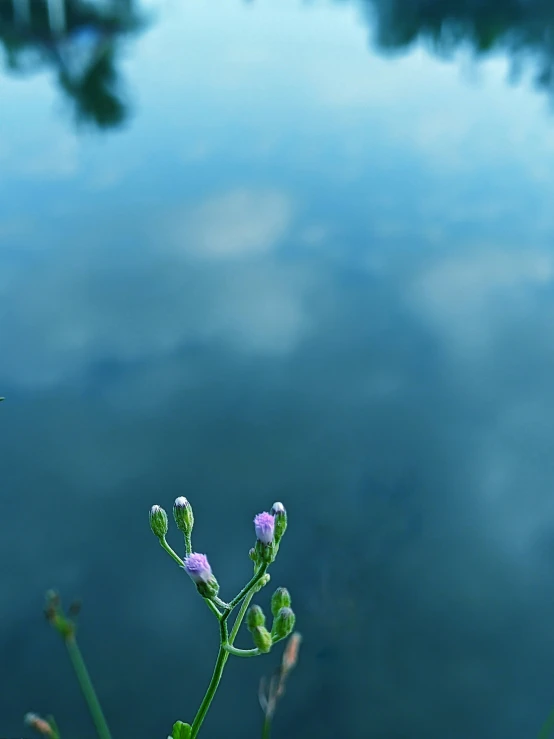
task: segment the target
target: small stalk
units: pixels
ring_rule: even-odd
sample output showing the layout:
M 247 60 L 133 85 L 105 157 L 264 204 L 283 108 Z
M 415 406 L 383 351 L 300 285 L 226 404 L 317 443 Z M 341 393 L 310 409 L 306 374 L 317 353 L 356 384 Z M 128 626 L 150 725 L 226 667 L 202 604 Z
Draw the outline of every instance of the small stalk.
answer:
M 75 639 L 74 635 L 69 635 L 64 640 L 66 646 L 80 686 L 86 701 L 98 734 L 99 739 L 111 739 L 111 735 L 107 723 L 79 648 Z
M 220 621 L 220 645 L 216 662 L 210 683 L 203 700 L 193 722 L 191 729 L 190 739 L 195 739 L 199 731 L 220 683 L 224 668 L 229 655 L 224 646 L 228 638 L 228 629 L 225 615 Z
M 270 714 L 266 714 L 263 725 L 262 730 L 262 739 L 270 739 L 271 729 L 271 716 Z
M 162 547 L 172 558 L 180 567 L 183 567 L 183 561 L 176 553 L 166 541 L 165 537 L 158 537 L 159 542 Z
M 259 581 L 263 576 L 266 572 L 269 566 L 269 563 L 264 563 L 260 568 L 254 575 L 249 582 L 229 604 L 229 610 L 231 611 L 251 590 Z

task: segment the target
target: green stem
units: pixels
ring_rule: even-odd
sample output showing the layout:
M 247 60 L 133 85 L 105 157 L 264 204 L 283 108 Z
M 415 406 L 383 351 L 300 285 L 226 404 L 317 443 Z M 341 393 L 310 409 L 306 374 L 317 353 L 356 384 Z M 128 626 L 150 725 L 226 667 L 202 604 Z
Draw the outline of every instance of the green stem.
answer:
M 195 739 L 199 731 L 219 685 L 225 665 L 229 655 L 224 646 L 227 642 L 228 638 L 228 631 L 225 614 L 220 622 L 220 646 L 216 663 L 209 686 L 191 727 L 190 739 Z
M 245 650 L 240 650 L 233 647 L 233 643 L 247 610 L 254 593 L 255 586 L 264 575 L 270 563 L 264 563 L 249 582 L 231 602 L 227 604 L 224 612 L 220 613 L 212 601 L 205 599 L 211 609 L 217 615 L 220 626 L 220 645 L 214 670 L 208 688 L 193 722 L 191 729 L 190 739 L 196 739 L 206 715 L 220 683 L 225 665 L 231 653 L 241 656 L 254 656 L 259 653 L 259 649 Z M 242 599 L 243 602 L 229 636 L 227 620 L 232 610 Z
M 229 645 L 232 646 L 242 623 L 254 594 L 253 588 L 246 596 L 243 601 L 239 610 L 239 612 L 232 628 L 228 642 Z M 250 582 L 256 583 L 259 579 L 259 572 L 257 572 Z M 263 576 L 267 567 L 266 565 L 262 574 Z
M 159 537 L 159 542 L 162 547 L 174 560 L 181 567 L 185 566 L 184 565 L 183 561 L 170 546 L 165 539 L 165 537 Z
M 229 604 L 229 610 L 232 610 L 249 592 L 257 583 L 263 576 L 266 572 L 268 568 L 270 563 L 265 563 L 260 566 L 262 567 L 257 571 L 249 582 Z
M 86 701 L 98 734 L 99 739 L 111 739 L 111 735 L 101 707 L 83 659 L 74 636 L 70 635 L 64 640 L 80 686 Z
M 185 548 L 185 552 L 187 557 L 191 555 L 192 551 L 191 534 L 190 532 L 184 534 Z
M 52 730 L 51 739 L 60 739 L 60 734 L 59 729 L 55 720 L 53 716 L 47 716 L 47 720 L 50 725 Z
M 205 601 L 208 606 L 216 616 L 219 620 L 221 619 L 223 614 L 221 613 L 217 607 L 210 599 L 206 598 L 204 598 Z
M 257 656 L 262 652 L 257 648 L 248 649 L 248 650 L 236 648 L 230 644 L 226 644 L 224 647 L 228 653 L 240 657 L 248 657 Z
M 227 603 L 218 597 L 216 595 L 213 599 L 213 602 L 218 606 L 225 610 L 229 610 L 230 612 L 230 607 L 228 603 Z
M 190 739 L 196 738 L 219 685 L 225 665 L 230 655 L 234 651 L 233 643 L 254 593 L 254 587 L 267 570 L 268 564 L 264 564 L 253 577 L 248 584 L 230 604 L 228 610 L 219 615 L 220 631 L 220 646 L 215 666 L 209 686 L 191 727 Z M 243 597 L 244 599 L 229 636 L 227 621 L 232 609 Z M 235 650 L 242 656 L 252 656 L 244 654 L 243 650 Z M 217 610 L 213 603 L 207 601 L 211 608 Z
M 229 639 L 229 644 L 232 646 L 237 635 L 243 620 L 245 616 L 254 593 L 252 592 L 247 595 L 242 604 L 236 619 L 232 628 L 231 633 Z
M 552 711 L 547 718 L 545 722 L 541 728 L 539 732 L 538 739 L 549 739 L 553 736 L 552 732 L 554 731 L 554 711 Z
M 264 722 L 262 732 L 262 739 L 270 739 L 271 727 L 271 716 L 268 714 L 265 715 Z

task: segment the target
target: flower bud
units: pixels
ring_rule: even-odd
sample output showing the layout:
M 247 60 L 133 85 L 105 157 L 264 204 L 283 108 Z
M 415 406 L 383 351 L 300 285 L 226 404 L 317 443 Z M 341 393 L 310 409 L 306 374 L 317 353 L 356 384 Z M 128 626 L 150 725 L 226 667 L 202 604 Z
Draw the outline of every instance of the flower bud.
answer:
M 258 540 L 255 546 L 256 563 L 270 563 L 274 560 L 276 553 L 276 547 L 273 541 L 267 545 Z
M 265 622 L 265 616 L 260 606 L 254 605 L 249 609 L 247 613 L 246 620 L 247 628 L 251 631 L 257 627 L 264 626 Z
M 216 597 L 219 591 L 219 586 L 213 574 L 206 555 L 197 553 L 193 553 L 184 559 L 184 569 L 196 585 L 198 591 L 203 598 L 212 598 Z
M 183 495 L 175 499 L 173 509 L 173 513 L 175 521 L 180 531 L 184 534 L 190 536 L 194 523 L 194 518 L 191 506 L 187 499 Z
M 200 595 L 204 598 L 211 600 L 217 596 L 219 591 L 219 585 L 216 579 L 212 576 L 209 581 L 205 583 L 203 582 L 197 583 L 196 587 Z
M 191 732 L 191 726 L 187 723 L 179 721 L 174 723 L 171 737 L 168 737 L 168 739 L 189 739 Z
M 165 510 L 158 505 L 154 505 L 150 510 L 149 517 L 151 529 L 154 534 L 160 539 L 165 537 L 168 531 L 168 518 Z
M 278 612 L 273 622 L 272 631 L 271 633 L 274 640 L 278 640 L 287 637 L 293 630 L 295 622 L 295 615 L 290 607 L 283 607 Z
M 56 591 L 50 590 L 46 594 L 46 601 L 44 610 L 44 614 L 46 619 L 60 635 L 63 639 L 67 639 L 75 635 L 75 622 L 66 617 L 63 611 L 59 595 Z
M 301 634 L 295 631 L 289 638 L 282 657 L 282 673 L 286 674 L 294 668 L 298 660 L 298 654 L 302 638 Z
M 271 600 L 271 610 L 274 617 L 276 617 L 281 608 L 290 607 L 291 599 L 289 591 L 283 587 L 279 587 L 274 593 Z
M 271 509 L 271 514 L 274 518 L 274 534 L 275 542 L 278 544 L 284 533 L 287 527 L 287 516 L 285 508 L 281 502 L 275 502 Z
M 272 637 L 271 635 L 264 626 L 257 626 L 251 631 L 253 640 L 256 647 L 263 653 L 267 653 L 270 651 L 272 644 Z
M 44 736 L 50 737 L 54 737 L 55 735 L 54 729 L 50 722 L 44 719 L 35 713 L 30 712 L 24 715 L 24 722 L 38 732 Z
M 267 573 L 262 576 L 253 589 L 255 593 L 258 592 L 269 583 L 271 577 L 269 573 Z
M 266 546 L 272 543 L 274 538 L 274 516 L 266 512 L 262 512 L 254 518 L 255 531 L 257 540 Z

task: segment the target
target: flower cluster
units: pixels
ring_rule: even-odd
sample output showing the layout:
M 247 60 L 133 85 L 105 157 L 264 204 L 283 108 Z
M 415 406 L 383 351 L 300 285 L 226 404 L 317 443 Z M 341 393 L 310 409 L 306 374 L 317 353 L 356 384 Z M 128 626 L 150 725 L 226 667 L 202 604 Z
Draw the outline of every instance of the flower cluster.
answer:
M 226 662 L 230 655 L 249 657 L 269 652 L 274 644 L 289 636 L 294 631 L 295 615 L 291 608 L 290 593 L 284 588 L 278 588 L 272 596 L 271 609 L 273 618 L 271 628 L 266 628 L 266 619 L 262 609 L 256 605 L 248 607 L 253 596 L 270 581 L 270 576 L 267 570 L 276 558 L 282 538 L 287 528 L 287 516 L 285 508 L 281 502 L 274 503 L 271 509 L 257 514 L 254 519 L 255 545 L 249 552 L 254 565 L 254 573 L 249 581 L 234 598 L 225 603 L 219 596 L 219 584 L 214 575 L 206 554 L 192 551 L 192 539 L 194 517 L 191 505 L 185 497 L 181 496 L 174 501 L 173 514 L 177 527 L 184 537 L 184 554 L 182 558 L 171 548 L 166 539 L 169 527 L 167 512 L 157 504 L 152 507 L 149 515 L 151 529 L 162 547 L 184 570 L 219 622 L 220 640 L 220 651 L 215 670 L 204 700 L 192 724 L 179 721 L 174 724 L 171 739 L 195 739 L 217 688 Z M 239 649 L 233 645 L 245 614 L 247 627 L 255 647 L 248 649 Z M 234 609 L 240 605 L 240 609 L 233 626 L 229 632 L 228 621 Z
M 168 543 L 169 521 L 166 511 L 158 505 L 152 506 L 149 513 L 150 527 L 163 549 L 188 575 L 218 622 L 220 645 L 215 668 L 204 698 L 192 723 L 175 721 L 169 739 L 196 739 L 218 687 L 229 656 L 252 657 L 269 652 L 276 643 L 291 635 L 286 648 L 278 678 L 270 683 L 269 690 L 260 692 L 260 700 L 265 716 L 263 736 L 269 737 L 269 725 L 277 700 L 283 695 L 285 679 L 296 662 L 300 637 L 297 632 L 293 633 L 295 616 L 291 608 L 291 598 L 287 589 L 280 587 L 274 593 L 271 600 L 272 624 L 270 630 L 266 626 L 266 617 L 260 606 L 254 605 L 249 608 L 252 597 L 270 582 L 270 574 L 266 571 L 274 561 L 287 526 L 287 513 L 282 503 L 276 501 L 270 511 L 257 514 L 254 519 L 255 545 L 249 553 L 255 567 L 252 577 L 234 598 L 225 603 L 219 596 L 219 587 L 206 554 L 193 551 L 192 544 L 194 517 L 191 505 L 183 495 L 174 501 L 173 518 L 184 539 L 184 557 L 179 556 Z M 66 613 L 63 609 L 59 595 L 54 591 L 48 591 L 44 613 L 47 620 L 62 638 L 68 651 L 81 689 L 96 727 L 99 739 L 111 739 L 111 734 L 76 640 L 76 617 L 81 609 L 79 601 L 72 603 Z M 26 723 L 39 733 L 50 739 L 61 739 L 54 717 L 45 718 L 30 712 L 25 718 Z M 237 648 L 234 644 L 244 617 L 254 646 L 247 649 Z M 231 629 L 228 624 L 232 613 L 240 605 L 238 612 Z

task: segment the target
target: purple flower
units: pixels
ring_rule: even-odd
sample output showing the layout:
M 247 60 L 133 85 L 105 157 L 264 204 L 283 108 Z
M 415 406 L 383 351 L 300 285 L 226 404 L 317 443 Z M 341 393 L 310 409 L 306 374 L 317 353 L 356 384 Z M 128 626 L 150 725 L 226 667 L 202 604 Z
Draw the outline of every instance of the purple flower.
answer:
M 206 555 L 198 553 L 193 553 L 184 559 L 184 568 L 187 573 L 195 583 L 208 583 L 212 577 L 212 571 Z
M 263 512 L 255 516 L 254 522 L 256 537 L 263 545 L 268 545 L 273 541 L 274 535 L 274 516 L 267 512 Z

